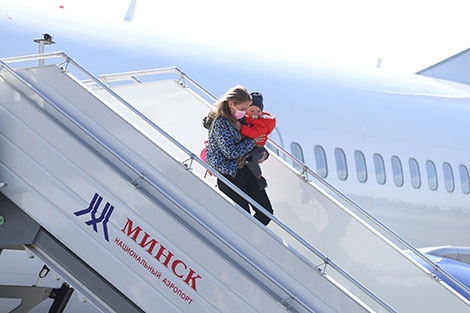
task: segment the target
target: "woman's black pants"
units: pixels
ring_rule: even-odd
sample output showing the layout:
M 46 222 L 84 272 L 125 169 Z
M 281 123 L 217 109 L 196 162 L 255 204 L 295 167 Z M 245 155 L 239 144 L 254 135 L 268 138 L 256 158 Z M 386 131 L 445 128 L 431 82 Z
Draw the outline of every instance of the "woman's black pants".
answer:
M 260 191 L 256 178 L 245 165 L 243 168 L 238 170 L 235 177 L 223 174 L 224 178 L 225 177 L 244 192 L 268 211 L 273 214 L 272 206 L 265 190 Z M 217 178 L 218 188 L 229 197 L 249 213 L 250 213 L 249 203 L 229 187 Z M 271 219 L 267 217 L 261 212 L 255 208 L 252 209 L 255 211 L 254 217 L 260 221 L 263 225 L 268 225 Z

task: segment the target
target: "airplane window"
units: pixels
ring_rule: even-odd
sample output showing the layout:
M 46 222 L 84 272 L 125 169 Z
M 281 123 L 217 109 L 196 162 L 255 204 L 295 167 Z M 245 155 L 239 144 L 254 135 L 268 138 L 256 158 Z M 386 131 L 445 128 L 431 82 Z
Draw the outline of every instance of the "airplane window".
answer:
M 469 194 L 470 192 L 470 182 L 469 173 L 467 167 L 464 165 L 460 165 L 459 168 L 460 175 L 461 181 L 461 186 L 462 190 L 465 194 Z
M 376 175 L 376 177 L 378 184 L 382 185 L 385 184 L 386 180 L 386 175 L 385 170 L 384 161 L 381 155 L 376 153 L 375 155 L 374 153 L 374 160 Z
M 410 158 L 409 160 L 410 174 L 411 182 L 413 187 L 417 189 L 420 188 L 421 184 L 421 182 L 420 171 L 418 162 L 414 158 Z
M 367 170 L 365 158 L 362 152 L 357 150 L 354 154 L 357 173 L 357 177 L 359 181 L 363 183 L 367 181 Z
M 395 185 L 399 187 L 403 186 L 404 181 L 402 165 L 400 159 L 396 156 L 392 156 L 392 168 L 393 172 L 394 180 Z
M 445 184 L 446 188 L 448 192 L 453 192 L 455 187 L 453 173 L 451 165 L 449 163 L 445 162 L 444 164 L 443 162 L 443 168 Z
M 428 179 L 429 188 L 434 191 L 437 190 L 438 186 L 438 182 L 436 168 L 433 162 L 429 160 L 426 162 L 426 166 Z
M 348 176 L 348 172 L 346 160 L 346 157 L 343 150 L 339 148 L 335 148 L 335 154 L 337 170 L 338 178 L 341 180 L 346 180 Z
M 294 157 L 295 157 L 300 161 L 303 163 L 304 163 L 304 158 L 303 151 L 299 143 L 295 142 L 292 142 L 291 145 L 291 151 Z M 302 167 L 296 163 L 294 162 L 292 162 L 294 167 L 295 168 L 300 171 L 302 170 Z
M 316 164 L 317 173 L 324 178 L 326 178 L 328 174 L 328 170 L 326 156 L 324 149 L 320 146 L 318 146 L 318 145 L 314 147 L 314 151 Z

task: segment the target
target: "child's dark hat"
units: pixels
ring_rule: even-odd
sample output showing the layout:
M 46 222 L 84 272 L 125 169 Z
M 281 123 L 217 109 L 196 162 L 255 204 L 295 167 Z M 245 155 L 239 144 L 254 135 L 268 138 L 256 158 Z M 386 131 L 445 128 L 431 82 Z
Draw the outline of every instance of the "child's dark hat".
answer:
M 252 98 L 252 102 L 250 106 L 255 106 L 259 107 L 262 112 L 264 108 L 263 99 L 263 97 L 261 93 L 257 92 L 253 92 L 250 94 Z

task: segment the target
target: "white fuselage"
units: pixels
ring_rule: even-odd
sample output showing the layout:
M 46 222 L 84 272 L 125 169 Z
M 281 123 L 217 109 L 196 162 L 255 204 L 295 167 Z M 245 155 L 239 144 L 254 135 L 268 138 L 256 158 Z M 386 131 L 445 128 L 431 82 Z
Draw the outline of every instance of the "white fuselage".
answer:
M 332 79 L 340 83 L 336 85 L 320 82 L 310 89 L 311 97 L 299 110 L 293 111 L 295 117 L 282 124 L 283 138 L 287 146 L 296 141 L 302 147 L 305 161 L 311 168 L 316 169 L 314 145 L 322 146 L 326 154 L 328 172 L 326 179 L 336 187 L 349 195 L 370 212 L 416 246 L 456 245 L 469 246 L 470 240 L 466 234 L 470 225 L 470 208 L 468 204 L 468 178 L 461 177 L 460 166 L 470 167 L 468 159 L 469 151 L 464 138 L 468 128 L 466 119 L 470 114 L 469 88 L 444 81 L 440 82 L 415 75 L 401 78 L 392 85 L 385 74 L 378 72 L 361 81 L 353 77 Z M 347 162 L 347 177 L 344 181 L 338 177 L 335 152 L 338 148 L 344 151 Z M 367 179 L 362 183 L 358 178 L 355 151 L 361 151 L 365 158 Z M 380 154 L 384 160 L 385 172 L 385 184 L 378 183 L 373 154 Z M 433 161 L 437 174 L 437 190 L 430 188 L 426 161 Z M 393 155 L 400 159 L 403 175 L 403 184 L 395 174 L 391 164 Z M 413 187 L 410 169 L 410 158 L 417 160 L 420 176 Z M 443 163 L 449 163 L 453 173 L 453 181 L 444 176 Z
M 467 119 L 470 115 L 470 87 L 420 76 L 389 74 L 380 70 L 353 72 L 346 69 L 331 69 L 321 66 L 299 65 L 294 61 L 290 64 L 275 62 L 276 54 L 270 55 L 268 61 L 261 57 L 251 58 L 232 52 L 201 45 L 191 46 L 183 41 L 161 37 L 144 38 L 131 24 L 110 25 L 99 29 L 82 21 L 68 22 L 66 17 L 50 15 L 46 18 L 38 18 L 35 12 L 29 12 L 10 7 L 2 7 L 0 16 L 13 15 L 13 19 L 0 19 L 0 32 L 3 42 L 0 57 L 5 57 L 35 53 L 37 48 L 31 40 L 46 32 L 51 32 L 58 44 L 48 51 L 63 50 L 97 75 L 107 73 L 172 66 L 177 66 L 192 76 L 217 96 L 236 84 L 243 84 L 251 91 L 262 91 L 265 101 L 265 110 L 276 115 L 282 140 L 275 131 L 271 137 L 290 151 L 292 141 L 301 145 L 306 165 L 317 170 L 313 146 L 321 146 L 325 152 L 328 172 L 326 179 L 340 190 L 350 196 L 364 208 L 417 247 L 445 245 L 470 246 L 470 236 L 464 236 L 470 225 L 469 195 L 463 192 L 459 165 L 470 167 L 469 148 L 465 139 L 469 129 Z M 335 151 L 338 147 L 344 151 L 347 164 L 347 177 L 344 181 L 338 178 Z M 361 151 L 366 159 L 367 180 L 361 183 L 356 174 L 355 151 Z M 377 153 L 384 159 L 386 182 L 382 185 L 377 182 L 373 156 Z M 395 185 L 391 157 L 396 155 L 402 163 L 403 186 Z M 409 158 L 417 159 L 420 173 L 420 188 L 414 188 L 411 183 Z M 437 190 L 430 190 L 426 165 L 427 160 L 434 162 L 437 172 Z M 449 163 L 453 171 L 454 191 L 447 191 L 443 169 L 443 162 Z

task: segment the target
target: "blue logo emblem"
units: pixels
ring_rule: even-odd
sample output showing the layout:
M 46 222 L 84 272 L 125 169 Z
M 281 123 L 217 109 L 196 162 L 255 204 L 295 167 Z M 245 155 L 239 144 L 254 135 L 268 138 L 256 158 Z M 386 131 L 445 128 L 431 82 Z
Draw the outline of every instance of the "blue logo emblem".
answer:
M 97 224 L 102 223 L 104 234 L 105 239 L 109 242 L 107 226 L 108 221 L 115 207 L 108 202 L 107 202 L 100 216 L 101 217 L 96 218 L 96 213 L 101 204 L 103 198 L 96 193 L 90 203 L 88 208 L 75 212 L 74 211 L 74 215 L 79 216 L 90 213 L 91 219 L 85 223 L 90 226 L 92 225 L 95 232 L 98 232 Z

